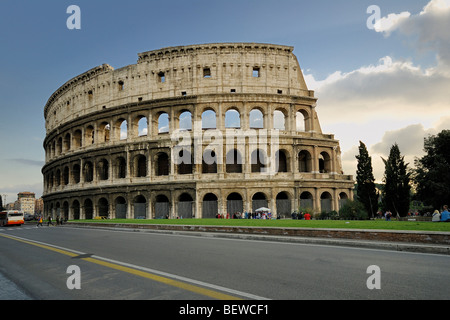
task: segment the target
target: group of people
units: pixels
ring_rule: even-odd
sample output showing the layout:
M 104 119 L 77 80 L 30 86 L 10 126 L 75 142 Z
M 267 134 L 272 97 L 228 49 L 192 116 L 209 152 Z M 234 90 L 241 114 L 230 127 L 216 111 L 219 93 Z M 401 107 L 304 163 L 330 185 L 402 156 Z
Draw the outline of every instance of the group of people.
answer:
M 311 220 L 311 216 L 308 212 L 304 213 L 303 212 L 297 213 L 298 212 L 293 212 L 291 216 L 292 216 L 292 219 L 296 220 L 300 220 L 304 219 L 307 220 Z
M 269 212 L 248 212 L 240 213 L 242 212 L 237 212 L 230 215 L 228 212 L 226 215 L 217 213 L 216 218 L 218 219 L 272 219 L 272 214 Z
M 56 219 L 56 225 L 63 225 L 63 223 L 67 222 L 67 218 L 65 219 L 64 219 L 61 217 L 57 216 Z M 43 226 L 43 216 L 41 215 L 36 219 L 38 220 L 37 227 L 42 226 Z M 51 226 L 54 226 L 55 225 L 52 220 L 52 218 L 53 217 L 49 216 L 47 222 L 47 226 L 53 225 Z
M 432 215 L 432 221 L 435 222 L 450 222 L 450 213 L 448 210 L 448 206 L 446 205 L 443 206 L 443 210 L 444 211 L 440 212 L 437 210 L 436 209 Z

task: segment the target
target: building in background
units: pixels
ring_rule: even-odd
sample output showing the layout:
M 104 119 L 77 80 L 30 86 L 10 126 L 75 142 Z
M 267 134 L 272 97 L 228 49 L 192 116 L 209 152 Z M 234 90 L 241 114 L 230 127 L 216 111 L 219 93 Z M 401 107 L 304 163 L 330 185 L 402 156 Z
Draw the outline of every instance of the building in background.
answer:
M 18 199 L 16 202 L 16 208 L 14 209 L 22 211 L 25 213 L 34 214 L 35 212 L 35 193 L 29 192 L 21 192 L 19 193 L 18 194 Z

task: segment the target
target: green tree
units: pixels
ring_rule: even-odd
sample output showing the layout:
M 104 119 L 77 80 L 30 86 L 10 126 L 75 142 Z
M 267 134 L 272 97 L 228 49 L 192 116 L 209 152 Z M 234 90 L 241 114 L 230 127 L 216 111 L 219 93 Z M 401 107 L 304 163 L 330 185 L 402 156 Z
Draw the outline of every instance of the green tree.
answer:
M 356 176 L 357 189 L 356 196 L 357 200 L 362 203 L 367 213 L 372 217 L 376 215 L 378 208 L 378 195 L 375 185 L 375 179 L 373 173 L 372 160 L 364 143 L 360 141 L 359 151 L 359 155 L 356 156 L 357 161 L 358 160 Z
M 382 158 L 385 165 L 384 182 L 385 184 L 383 192 L 383 204 L 385 209 L 390 211 L 395 215 L 402 217 L 406 216 L 409 210 L 411 195 L 410 177 L 411 173 L 408 171 L 407 164 L 405 164 L 404 159 L 400 152 L 398 145 L 396 143 L 391 147 L 389 156 L 387 160 Z
M 431 205 L 436 209 L 440 208 L 444 205 L 450 205 L 450 130 L 443 130 L 438 134 L 424 139 L 424 150 L 426 154 L 422 158 L 414 160 L 416 168 L 413 174 L 417 197 L 427 205 Z

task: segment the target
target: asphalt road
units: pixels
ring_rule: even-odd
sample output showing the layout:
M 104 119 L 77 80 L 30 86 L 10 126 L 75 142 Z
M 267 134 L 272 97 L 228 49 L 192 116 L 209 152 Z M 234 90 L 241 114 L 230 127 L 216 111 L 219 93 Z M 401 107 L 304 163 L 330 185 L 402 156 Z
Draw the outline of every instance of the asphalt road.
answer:
M 250 300 L 306 300 L 310 299 L 365 300 L 381 299 L 422 300 L 448 299 L 450 295 L 449 277 L 450 255 L 414 253 L 346 247 L 218 238 L 143 232 L 104 230 L 64 226 L 36 228 L 33 224 L 20 227 L 0 228 L 0 273 L 6 278 L 5 283 L 14 284 L 25 297 L 32 299 L 93 300 L 136 300 L 140 299 L 173 300 L 241 299 Z M 3 291 L 12 286 L 3 285 Z M 369 289 L 370 283 L 376 287 Z

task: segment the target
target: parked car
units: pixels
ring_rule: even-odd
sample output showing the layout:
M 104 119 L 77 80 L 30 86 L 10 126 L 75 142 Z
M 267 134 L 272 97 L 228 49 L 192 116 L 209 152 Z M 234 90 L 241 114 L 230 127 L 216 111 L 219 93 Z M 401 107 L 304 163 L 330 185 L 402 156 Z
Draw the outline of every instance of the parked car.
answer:
M 31 214 L 27 213 L 24 215 L 24 220 L 26 221 L 30 221 L 35 220 L 35 216 Z

